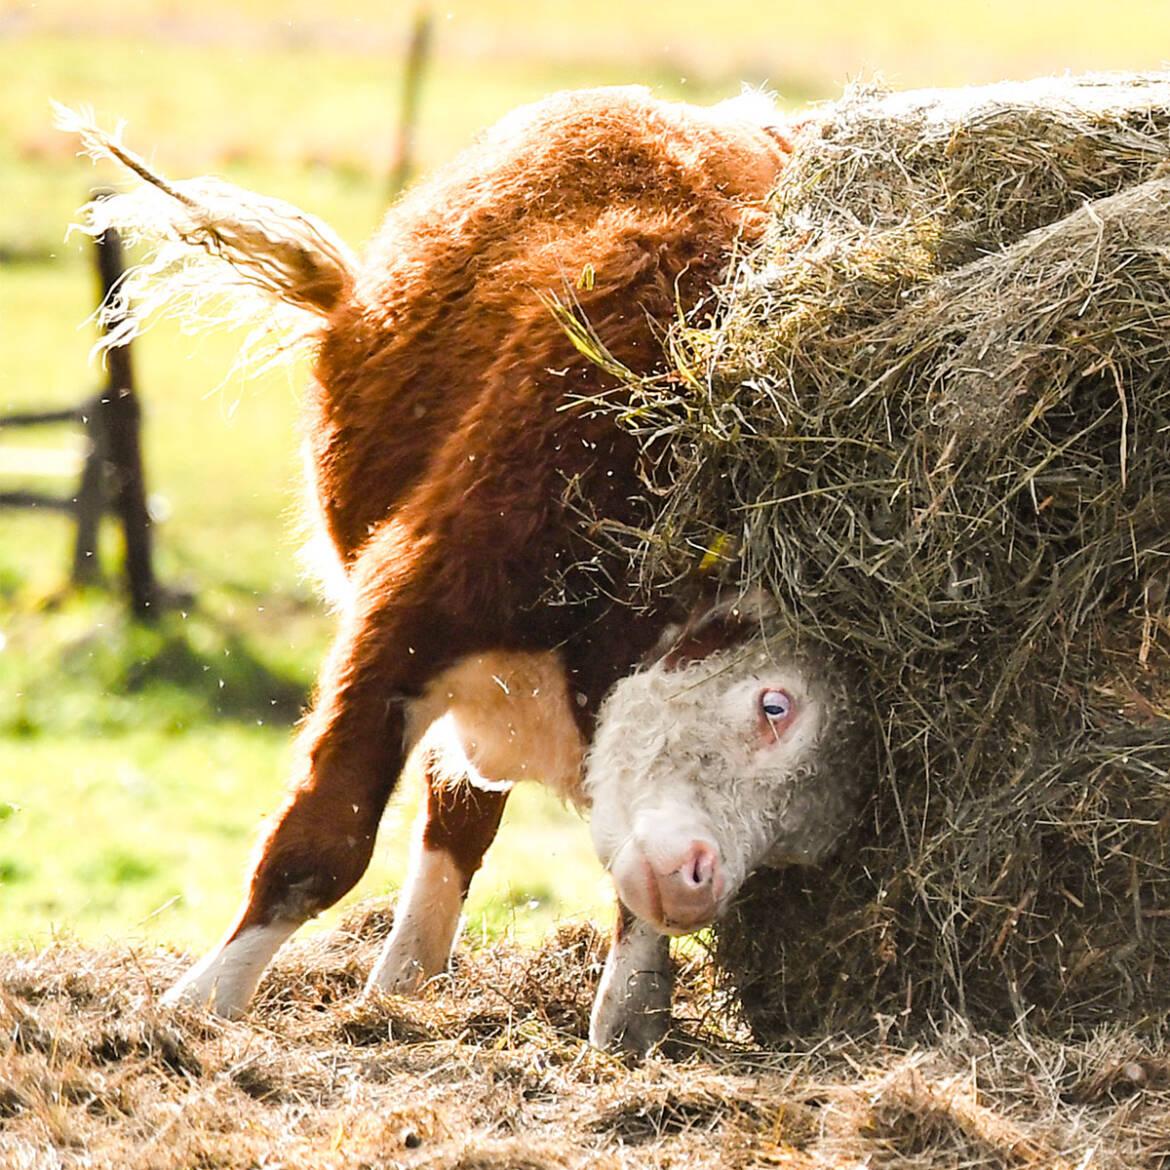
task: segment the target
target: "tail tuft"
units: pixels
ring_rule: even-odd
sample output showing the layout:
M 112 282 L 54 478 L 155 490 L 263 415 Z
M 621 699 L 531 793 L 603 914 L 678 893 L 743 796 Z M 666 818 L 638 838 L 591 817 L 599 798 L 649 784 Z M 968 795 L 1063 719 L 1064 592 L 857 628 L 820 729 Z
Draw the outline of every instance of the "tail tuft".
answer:
M 171 182 L 123 145 L 124 122 L 111 133 L 99 127 L 89 109 L 73 110 L 54 102 L 56 127 L 79 136 L 84 153 L 95 159 L 113 160 L 143 181 L 132 191 L 97 198 L 81 209 L 80 229 L 95 237 L 114 227 L 130 242 L 145 241 L 153 248 L 147 260 L 129 272 L 102 315 L 127 322 L 106 338 L 104 346 L 123 344 L 137 329 L 125 311 L 131 302 L 144 317 L 156 312 L 179 317 L 193 329 L 252 322 L 270 357 L 318 337 L 322 323 L 352 291 L 356 261 L 350 249 L 324 222 L 283 201 L 261 195 L 212 177 Z

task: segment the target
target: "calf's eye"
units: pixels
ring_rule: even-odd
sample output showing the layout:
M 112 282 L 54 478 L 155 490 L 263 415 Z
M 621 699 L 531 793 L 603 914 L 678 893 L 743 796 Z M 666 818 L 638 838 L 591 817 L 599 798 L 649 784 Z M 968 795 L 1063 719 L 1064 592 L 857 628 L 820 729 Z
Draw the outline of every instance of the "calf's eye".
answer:
M 763 713 L 773 723 L 787 719 L 792 711 L 792 701 L 790 696 L 782 690 L 767 690 L 761 696 L 760 702 Z

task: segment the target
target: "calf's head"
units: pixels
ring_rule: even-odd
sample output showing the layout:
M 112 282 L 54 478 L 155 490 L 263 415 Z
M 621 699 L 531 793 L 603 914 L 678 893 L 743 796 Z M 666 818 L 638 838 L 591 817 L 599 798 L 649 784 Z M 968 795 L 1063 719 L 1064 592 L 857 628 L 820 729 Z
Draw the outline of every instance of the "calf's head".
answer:
M 585 787 L 592 804 L 591 827 L 596 850 L 613 877 L 619 897 L 634 914 L 665 934 L 685 934 L 707 925 L 720 916 L 746 877 L 759 866 L 817 862 L 827 855 L 855 815 L 857 770 L 840 748 L 853 723 L 838 676 L 814 656 L 793 652 L 782 639 L 763 638 L 756 621 L 753 634 L 740 609 L 731 609 L 690 630 L 648 666 L 618 683 L 602 706 L 586 766 Z

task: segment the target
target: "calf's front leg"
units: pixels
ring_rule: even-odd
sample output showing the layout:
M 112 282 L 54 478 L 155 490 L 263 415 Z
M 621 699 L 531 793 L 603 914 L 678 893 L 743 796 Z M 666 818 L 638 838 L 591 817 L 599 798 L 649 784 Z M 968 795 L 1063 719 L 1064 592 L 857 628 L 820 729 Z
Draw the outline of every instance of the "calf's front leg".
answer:
M 668 937 L 659 933 L 619 903 L 619 915 L 614 938 L 601 978 L 591 1014 L 590 1040 L 597 1048 L 643 1057 L 664 1038 L 669 1026 L 673 980 Z
M 408 875 L 395 907 L 393 929 L 369 977 L 367 988 L 409 995 L 446 967 L 469 885 L 499 827 L 508 793 L 507 789 L 487 789 L 473 785 L 465 769 L 452 775 L 436 751 L 426 752 L 427 806 L 421 815 Z

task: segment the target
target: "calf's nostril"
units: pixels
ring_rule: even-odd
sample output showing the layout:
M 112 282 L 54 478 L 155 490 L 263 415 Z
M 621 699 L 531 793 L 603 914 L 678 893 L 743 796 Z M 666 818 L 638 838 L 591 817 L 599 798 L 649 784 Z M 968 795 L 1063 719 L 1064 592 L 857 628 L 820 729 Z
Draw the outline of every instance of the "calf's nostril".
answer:
M 712 883 L 717 869 L 717 861 L 713 850 L 704 843 L 696 842 L 692 846 L 687 860 L 681 868 L 684 879 L 689 885 L 697 889 L 705 888 Z

